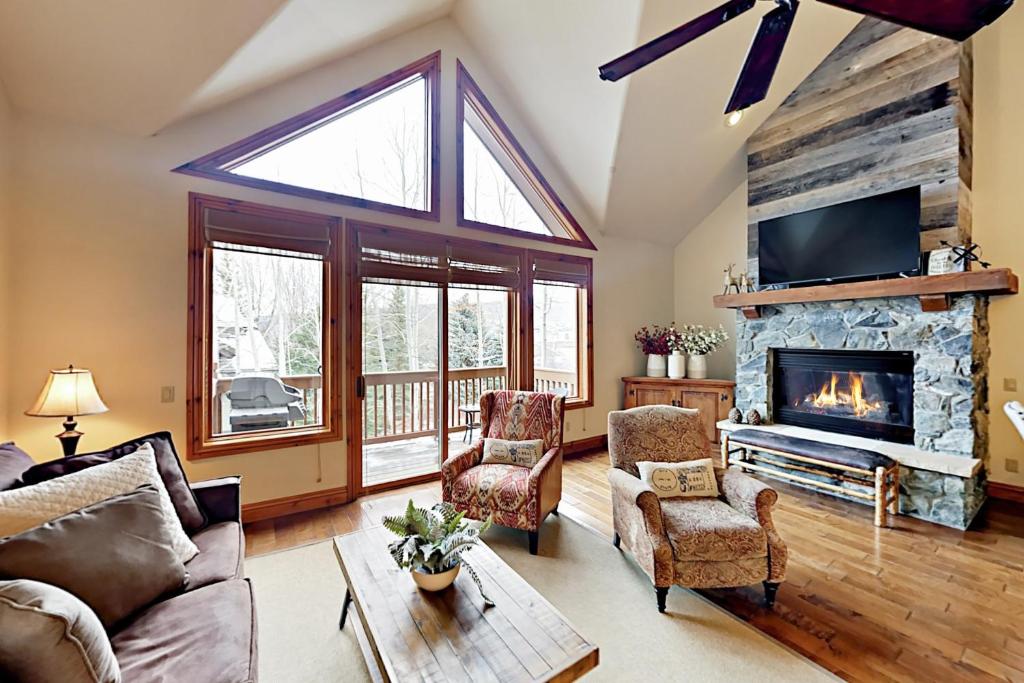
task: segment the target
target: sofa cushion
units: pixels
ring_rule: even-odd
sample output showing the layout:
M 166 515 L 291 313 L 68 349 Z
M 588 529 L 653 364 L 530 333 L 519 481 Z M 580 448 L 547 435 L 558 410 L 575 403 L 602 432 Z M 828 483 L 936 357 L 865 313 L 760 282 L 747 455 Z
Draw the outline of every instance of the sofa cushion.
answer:
M 665 529 L 677 560 L 693 560 L 722 561 L 752 558 L 763 558 L 767 556 L 767 539 L 763 528 L 750 517 L 738 511 L 720 499 L 695 499 L 676 498 L 660 500 Z
M 749 445 L 755 449 L 762 448 L 788 453 L 873 472 L 878 467 L 889 469 L 895 465 L 895 461 L 887 456 L 871 450 L 821 442 L 772 432 L 767 430 L 741 429 L 729 435 L 730 446 Z
M 236 522 L 222 522 L 208 527 L 195 534 L 192 539 L 201 552 L 185 565 L 188 575 L 186 590 L 193 590 L 209 584 L 225 580 L 242 578 L 242 560 L 244 553 L 244 538 L 241 525 Z
M 0 443 L 0 490 L 4 490 L 14 485 L 25 471 L 32 467 L 34 463 L 31 457 L 12 442 Z
M 94 610 L 106 628 L 110 628 L 170 591 L 180 590 L 185 584 L 185 567 L 175 554 L 164 522 L 166 514 L 155 486 L 147 485 L 129 493 L 117 496 L 76 511 L 0 541 L 0 578 L 26 578 L 57 585 L 78 597 Z
M 34 484 L 115 460 L 134 452 L 142 445 L 148 443 L 153 447 L 158 471 L 184 529 L 191 533 L 203 527 L 206 521 L 186 478 L 169 432 L 159 432 L 131 440 L 103 451 L 71 456 L 33 466 L 21 475 L 21 480 L 25 485 Z
M 118 683 L 121 679 L 120 669 L 108 637 L 95 613 L 87 605 L 70 593 L 50 584 L 28 580 L 0 581 L 0 681 L 59 681 L 63 683 Z
M 0 491 L 0 536 L 17 533 L 55 518 L 114 496 L 130 492 L 145 484 L 151 484 L 156 488 L 164 514 L 163 521 L 176 554 L 182 562 L 190 559 L 199 551 L 183 530 L 158 471 L 152 446 L 144 443 L 136 452 L 114 461 L 29 486 Z
M 489 514 L 494 514 L 494 522 L 500 525 L 518 528 L 528 528 L 529 518 L 527 507 L 529 495 L 529 483 L 530 469 L 515 465 L 483 464 L 471 468 L 457 476 L 451 487 L 452 503 L 461 510 L 466 510 L 469 517 L 473 519 L 484 519 Z
M 157 604 L 139 615 L 111 639 L 125 680 L 140 683 L 154 681 L 201 681 L 205 683 L 246 683 L 256 680 L 256 626 L 255 607 L 250 583 L 245 578 L 212 584 L 177 596 Z

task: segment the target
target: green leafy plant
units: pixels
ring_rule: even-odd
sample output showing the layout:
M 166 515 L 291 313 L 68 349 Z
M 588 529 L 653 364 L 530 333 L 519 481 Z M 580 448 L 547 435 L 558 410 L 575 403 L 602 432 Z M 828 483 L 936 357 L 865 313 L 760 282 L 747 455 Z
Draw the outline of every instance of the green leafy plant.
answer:
M 431 574 L 439 574 L 450 570 L 461 563 L 474 581 L 487 605 L 494 605 L 486 594 L 476 572 L 462 555 L 479 541 L 479 535 L 489 529 L 493 521 L 490 515 L 479 528 L 464 519 L 465 513 L 458 511 L 449 503 L 444 502 L 436 504 L 429 509 L 417 508 L 410 498 L 404 516 L 384 516 L 382 522 L 384 527 L 399 537 L 388 546 L 391 555 L 400 568 Z

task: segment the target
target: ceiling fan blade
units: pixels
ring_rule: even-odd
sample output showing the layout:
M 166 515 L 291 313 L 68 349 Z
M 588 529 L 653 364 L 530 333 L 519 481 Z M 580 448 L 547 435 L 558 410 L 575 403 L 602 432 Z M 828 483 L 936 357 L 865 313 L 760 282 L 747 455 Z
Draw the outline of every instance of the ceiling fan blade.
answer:
M 820 0 L 825 3 L 856 12 L 887 20 L 902 25 L 958 41 L 965 40 L 985 26 L 994 22 L 1013 4 L 1013 0 Z
M 799 3 L 798 0 L 789 0 L 788 4 L 781 4 L 763 17 L 757 33 L 753 41 L 725 112 L 727 114 L 744 109 L 764 99 L 767 94 L 793 23 Z
M 685 24 L 637 48 L 622 56 L 599 67 L 599 72 L 601 80 L 616 81 L 660 58 L 751 9 L 755 4 L 755 0 L 730 0 L 724 4 Z

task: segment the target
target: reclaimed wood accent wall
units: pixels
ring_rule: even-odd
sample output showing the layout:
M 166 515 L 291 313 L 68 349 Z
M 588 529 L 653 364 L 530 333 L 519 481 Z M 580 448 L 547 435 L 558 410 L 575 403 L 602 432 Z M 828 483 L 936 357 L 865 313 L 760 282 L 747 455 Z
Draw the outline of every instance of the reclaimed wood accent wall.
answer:
M 757 222 L 913 186 L 922 188 L 922 252 L 936 248 L 941 240 L 961 242 L 971 239 L 972 141 L 972 49 L 969 41 L 964 44 L 866 17 L 798 87 L 748 141 L 748 272 L 757 276 Z

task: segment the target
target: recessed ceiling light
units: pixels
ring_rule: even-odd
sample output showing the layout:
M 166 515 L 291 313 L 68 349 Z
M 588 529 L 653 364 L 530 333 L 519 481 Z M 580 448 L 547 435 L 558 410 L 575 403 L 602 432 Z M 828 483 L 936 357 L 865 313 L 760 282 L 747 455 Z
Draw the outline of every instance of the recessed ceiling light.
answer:
M 740 123 L 743 118 L 745 110 L 737 110 L 727 115 L 725 119 L 725 125 L 728 127 L 734 127 Z

